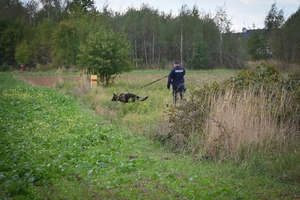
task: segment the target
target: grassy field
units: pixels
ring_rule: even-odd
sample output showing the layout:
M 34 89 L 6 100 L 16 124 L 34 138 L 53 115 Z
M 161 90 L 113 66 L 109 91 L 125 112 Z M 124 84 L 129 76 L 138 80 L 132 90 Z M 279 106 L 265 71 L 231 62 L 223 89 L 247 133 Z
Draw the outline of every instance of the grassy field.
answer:
M 80 98 L 86 105 L 96 111 L 99 115 L 104 116 L 111 122 L 115 122 L 134 133 L 141 134 L 151 137 L 158 131 L 165 128 L 164 124 L 165 120 L 164 111 L 172 106 L 172 96 L 171 91 L 166 88 L 168 71 L 164 70 L 160 70 L 156 71 L 135 71 L 116 77 L 114 81 L 114 85 L 110 87 L 100 87 L 90 88 L 90 83 L 87 75 L 81 75 L 79 81 L 75 82 L 63 82 L 56 87 L 64 93 Z M 226 70 L 217 70 L 215 71 L 189 71 L 185 77 L 186 81 L 185 85 L 187 89 L 186 99 L 189 99 L 189 91 L 201 86 L 206 83 L 223 80 L 234 75 L 237 72 Z M 134 93 L 142 97 L 149 96 L 149 98 L 143 102 L 138 102 L 124 106 L 119 102 L 112 102 L 111 100 L 114 93 L 125 93 L 128 92 Z M 157 126 L 157 124 L 161 124 L 161 126 Z
M 254 174 L 242 167 L 237 167 L 229 163 L 212 163 L 205 160 L 196 160 L 187 155 L 171 153 L 159 143 L 149 140 L 152 131 L 157 131 L 157 123 L 164 120 L 164 110 L 170 106 L 171 94 L 166 88 L 166 80 L 162 80 L 144 89 L 139 90 L 144 84 L 160 78 L 166 74 L 161 72 L 152 75 L 135 72 L 138 74 L 127 74 L 116 79 L 116 83 L 113 87 L 107 88 L 100 87 L 89 90 L 85 78 L 80 79 L 75 83 L 66 82 L 58 85 L 57 89 L 41 87 L 32 87 L 14 78 L 8 73 L 0 73 L 0 131 L 0 199 L 7 199 L 296 199 L 300 197 L 300 184 L 281 182 L 275 178 L 267 178 L 262 174 Z M 140 96 L 150 96 L 147 101 L 123 106 L 118 102 L 110 102 L 113 92 L 135 91 Z M 196 73 L 187 75 L 187 87 L 192 88 L 204 82 L 222 78 L 220 74 L 208 72 L 199 78 Z M 73 97 L 62 93 L 62 91 L 72 94 Z M 233 73 L 225 73 L 225 78 Z

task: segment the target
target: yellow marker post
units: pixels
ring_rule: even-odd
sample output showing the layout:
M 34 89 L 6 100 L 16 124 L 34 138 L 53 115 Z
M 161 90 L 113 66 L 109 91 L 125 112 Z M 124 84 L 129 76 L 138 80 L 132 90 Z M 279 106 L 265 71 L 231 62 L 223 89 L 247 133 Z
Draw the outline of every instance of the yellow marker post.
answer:
M 91 87 L 93 87 L 97 86 L 97 75 L 91 75 Z

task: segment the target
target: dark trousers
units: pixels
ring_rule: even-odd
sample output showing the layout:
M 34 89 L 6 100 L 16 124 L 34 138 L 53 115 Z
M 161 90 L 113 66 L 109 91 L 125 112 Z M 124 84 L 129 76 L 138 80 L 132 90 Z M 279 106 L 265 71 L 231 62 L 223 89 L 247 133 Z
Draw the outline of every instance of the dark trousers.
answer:
M 172 94 L 173 98 L 173 103 L 176 104 L 178 97 L 178 93 L 181 101 L 182 100 L 184 99 L 185 87 L 183 84 L 178 85 L 180 86 L 174 86 L 173 84 L 173 90 Z

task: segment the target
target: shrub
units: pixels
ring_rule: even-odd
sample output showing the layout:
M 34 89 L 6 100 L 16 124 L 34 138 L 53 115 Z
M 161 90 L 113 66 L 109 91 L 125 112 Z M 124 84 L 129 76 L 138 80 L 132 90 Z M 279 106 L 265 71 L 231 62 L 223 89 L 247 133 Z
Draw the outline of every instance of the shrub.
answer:
M 0 66 L 0 70 L 1 72 L 12 71 L 12 67 L 5 63 L 2 63 Z
M 220 83 L 215 82 L 193 91 L 190 95 L 190 100 L 183 104 L 171 107 L 167 112 L 169 121 L 170 129 L 168 136 L 163 138 L 164 143 L 170 144 L 177 151 L 186 151 L 194 154 L 221 160 L 232 160 L 237 163 L 241 163 L 247 160 L 251 155 L 260 154 L 262 157 L 274 154 L 278 155 L 284 153 L 292 157 L 299 152 L 299 135 L 300 126 L 299 122 L 300 118 L 300 78 L 299 74 L 284 75 L 273 67 L 269 66 L 261 66 L 253 70 L 245 71 L 241 71 L 237 76 L 224 81 Z

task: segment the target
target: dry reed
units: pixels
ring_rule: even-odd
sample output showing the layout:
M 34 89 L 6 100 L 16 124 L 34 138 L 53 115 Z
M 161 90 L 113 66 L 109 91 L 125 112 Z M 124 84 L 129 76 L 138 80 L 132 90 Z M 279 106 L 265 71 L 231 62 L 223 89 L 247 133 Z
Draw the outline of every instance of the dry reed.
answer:
M 264 95 L 264 91 L 261 91 L 259 95 L 256 94 L 250 90 L 246 90 L 238 96 L 234 95 L 233 91 L 227 91 L 224 96 L 214 97 L 211 102 L 210 114 L 206 122 L 206 128 L 207 137 L 204 151 L 213 156 L 217 156 L 222 159 L 232 159 L 238 162 L 243 160 L 249 156 L 252 152 L 258 152 L 262 154 L 268 154 L 268 152 L 279 153 L 283 148 L 289 145 L 295 146 L 297 142 L 294 137 L 296 132 L 291 125 L 295 122 L 287 121 L 278 121 L 275 117 L 276 113 L 280 113 L 285 109 L 285 105 L 289 102 L 288 95 L 283 95 L 280 106 L 278 107 L 273 107 L 272 100 Z

